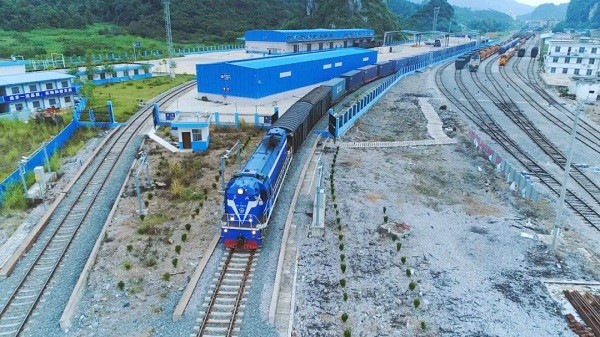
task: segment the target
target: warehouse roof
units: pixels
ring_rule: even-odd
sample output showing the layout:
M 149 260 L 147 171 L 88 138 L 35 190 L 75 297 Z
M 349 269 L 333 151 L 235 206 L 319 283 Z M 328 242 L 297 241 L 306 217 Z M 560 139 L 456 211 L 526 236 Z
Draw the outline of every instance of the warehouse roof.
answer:
M 247 31 L 245 34 L 245 41 L 259 41 L 282 42 L 315 41 L 330 40 L 352 38 L 374 38 L 374 31 L 371 29 L 316 29 L 294 30 L 257 30 Z
M 375 53 L 374 51 L 357 48 L 340 48 L 331 50 L 315 52 L 301 53 L 255 59 L 243 60 L 228 62 L 227 63 L 238 66 L 255 69 L 269 68 L 272 67 L 299 63 L 320 60 L 324 60 L 332 58 L 355 55 Z
M 64 73 L 55 71 L 44 71 L 42 72 L 32 72 L 20 74 L 8 75 L 0 76 L 0 86 L 12 85 L 15 84 L 32 83 L 50 81 L 58 80 L 71 79 L 75 76 Z

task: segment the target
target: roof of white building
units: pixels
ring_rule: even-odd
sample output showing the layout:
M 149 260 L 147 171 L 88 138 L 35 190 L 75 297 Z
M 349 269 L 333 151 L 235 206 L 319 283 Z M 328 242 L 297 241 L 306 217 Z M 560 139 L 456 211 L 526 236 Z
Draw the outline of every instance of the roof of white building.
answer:
M 0 86 L 5 86 L 19 84 L 30 83 L 34 83 L 58 80 L 71 79 L 75 76 L 61 72 L 55 71 L 44 71 L 42 72 L 31 72 L 20 74 L 8 75 L 0 76 Z

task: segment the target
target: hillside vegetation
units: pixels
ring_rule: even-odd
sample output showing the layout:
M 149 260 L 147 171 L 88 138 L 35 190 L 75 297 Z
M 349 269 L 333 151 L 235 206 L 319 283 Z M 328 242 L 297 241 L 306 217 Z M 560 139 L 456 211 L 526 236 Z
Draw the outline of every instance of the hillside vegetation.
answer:
M 557 25 L 556 29 L 573 28 L 586 28 L 595 29 L 600 28 L 600 1 L 596 0 L 571 0 L 568 6 L 565 20 Z

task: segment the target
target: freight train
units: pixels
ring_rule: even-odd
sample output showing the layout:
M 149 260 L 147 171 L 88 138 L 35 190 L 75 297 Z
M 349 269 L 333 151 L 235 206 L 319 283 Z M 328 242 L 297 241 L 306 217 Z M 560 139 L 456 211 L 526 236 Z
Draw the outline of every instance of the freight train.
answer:
M 262 246 L 265 232 L 286 174 L 294 154 L 309 136 L 311 131 L 321 118 L 327 114 L 330 108 L 350 93 L 370 82 L 392 75 L 398 72 L 406 73 L 466 49 L 474 47 L 476 43 L 472 42 L 464 45 L 439 50 L 429 53 L 382 62 L 350 71 L 315 88 L 292 105 L 279 119 L 277 115 L 272 117 L 273 122 L 255 150 L 240 171 L 234 174 L 227 184 L 224 191 L 224 211 L 221 223 L 221 242 L 228 248 L 253 250 Z
M 501 46 L 497 45 L 493 45 L 493 46 L 486 47 L 478 50 L 474 54 L 470 56 L 469 65 L 469 71 L 472 72 L 476 72 L 478 69 L 481 62 L 482 61 L 486 59 L 490 56 L 494 54 L 499 48 Z

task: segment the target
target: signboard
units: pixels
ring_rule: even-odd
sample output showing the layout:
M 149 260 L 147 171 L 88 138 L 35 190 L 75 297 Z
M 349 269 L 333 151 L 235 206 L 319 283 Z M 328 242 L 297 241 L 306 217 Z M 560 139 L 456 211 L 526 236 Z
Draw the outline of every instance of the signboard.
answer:
M 25 93 L 3 96 L 4 102 L 9 102 L 25 100 L 30 99 L 61 95 L 72 93 L 76 93 L 76 87 L 68 87 L 66 88 L 57 89 L 27 93 Z
M 265 116 L 263 117 L 264 119 L 264 124 L 271 124 L 271 116 Z
M 230 80 L 230 76 L 231 78 L 230 74 L 221 74 L 220 77 L 222 80 Z
M 174 113 L 176 112 L 166 112 L 165 114 L 166 120 L 170 121 L 175 119 L 176 114 Z

